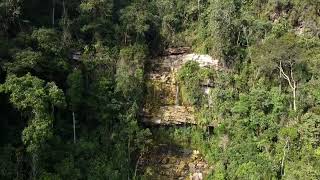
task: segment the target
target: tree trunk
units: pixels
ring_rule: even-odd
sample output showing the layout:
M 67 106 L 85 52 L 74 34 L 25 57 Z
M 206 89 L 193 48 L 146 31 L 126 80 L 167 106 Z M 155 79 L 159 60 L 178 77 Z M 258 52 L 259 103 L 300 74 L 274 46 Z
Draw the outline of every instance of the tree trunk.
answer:
M 124 37 L 124 43 L 126 46 L 127 42 L 127 32 L 125 30 Z
M 295 83 L 294 81 L 292 90 L 293 92 L 293 107 L 294 111 L 297 111 L 296 97 L 296 81 Z
M 23 170 L 24 166 L 23 168 L 24 164 L 24 158 L 23 147 L 20 148 L 20 147 L 16 149 L 16 180 L 21 180 L 25 179 L 24 176 Z
M 54 26 L 55 22 L 55 0 L 53 0 L 52 3 L 53 7 L 52 8 L 52 26 Z
M 142 152 L 143 152 L 143 149 L 142 151 L 140 154 L 138 159 L 135 165 L 134 178 L 135 179 L 136 179 L 138 167 L 140 160 L 143 154 Z
M 55 108 L 53 104 L 51 104 L 51 116 L 53 122 L 55 118 Z M 51 123 L 51 127 L 53 128 L 53 123 Z
M 200 8 L 200 0 L 198 0 L 198 21 L 200 18 L 200 13 L 201 15 Z
M 37 152 L 33 152 L 32 155 L 32 178 L 30 179 L 36 180 L 37 178 L 37 165 L 38 157 Z
M 290 74 L 288 75 L 285 73 L 282 67 L 282 62 L 280 61 L 279 67 L 280 75 L 285 79 L 286 79 L 292 91 L 293 95 L 293 110 L 296 111 L 297 111 L 296 95 L 297 85 L 297 81 L 294 79 L 293 70 L 292 64 L 290 64 Z
M 283 149 L 283 155 L 281 163 L 281 175 L 284 176 L 285 174 L 284 167 L 284 163 L 286 155 L 287 150 L 289 150 L 289 141 L 287 138 L 286 143 Z
M 131 147 L 130 143 L 131 141 L 131 137 L 129 137 L 127 145 L 128 155 L 128 169 L 130 167 L 131 155 L 131 150 L 130 145 Z M 130 180 L 129 173 L 127 179 Z
M 73 120 L 73 137 L 74 145 L 76 142 L 76 125 L 75 114 L 76 113 L 72 112 Z
M 62 4 L 63 6 L 63 16 L 66 17 L 67 15 L 66 11 L 65 0 L 63 0 Z

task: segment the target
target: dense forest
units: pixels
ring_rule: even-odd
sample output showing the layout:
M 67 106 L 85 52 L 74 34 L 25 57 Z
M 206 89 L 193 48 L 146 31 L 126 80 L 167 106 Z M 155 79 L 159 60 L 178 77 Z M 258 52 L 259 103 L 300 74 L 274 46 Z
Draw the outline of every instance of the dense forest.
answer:
M 168 47 L 191 47 L 193 52 L 210 55 L 220 61 L 220 69 L 200 68 L 198 63 L 186 63 L 178 73 L 178 80 L 181 85 L 181 95 L 184 103 L 193 105 L 197 110 L 195 114 L 199 123 L 195 126 L 170 130 L 170 139 L 178 141 L 187 140 L 189 146 L 198 148 L 208 162 L 214 167 L 208 179 L 320 179 L 320 0 L 46 0 L 0 0 L 0 179 L 39 179 L 48 180 L 71 179 L 152 179 L 142 173 L 137 173 L 136 161 L 153 144 L 152 131 L 140 123 L 140 112 L 145 103 L 146 85 L 145 75 L 153 57 L 159 56 Z M 210 79 L 215 86 L 208 96 L 198 87 L 203 79 Z M 214 124 L 214 129 L 209 133 L 206 126 Z

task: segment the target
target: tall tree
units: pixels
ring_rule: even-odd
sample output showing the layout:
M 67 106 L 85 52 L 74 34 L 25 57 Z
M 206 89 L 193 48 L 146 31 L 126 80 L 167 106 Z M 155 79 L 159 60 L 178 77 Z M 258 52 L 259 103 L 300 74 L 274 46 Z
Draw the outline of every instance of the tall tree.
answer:
M 76 142 L 76 112 L 81 109 L 80 108 L 82 104 L 83 100 L 84 86 L 84 82 L 81 70 L 77 69 L 73 69 L 75 70 L 68 76 L 67 82 L 69 87 L 67 91 L 67 95 L 69 100 L 69 105 L 71 112 L 72 110 L 73 128 L 73 140 L 75 144 Z
M 303 77 L 307 79 L 306 73 L 304 76 L 303 73 L 305 72 L 305 68 L 302 51 L 298 44 L 294 35 L 289 34 L 276 40 L 272 39 L 269 40 L 260 46 L 257 47 L 257 51 L 254 55 L 253 62 L 254 63 L 259 66 L 258 68 L 262 70 L 266 73 L 274 72 L 278 71 L 280 75 L 279 77 L 284 79 L 287 83 L 292 93 L 292 106 L 294 111 L 297 111 L 297 92 L 299 80 L 301 81 Z
M 53 118 L 50 114 L 51 103 L 53 106 L 65 103 L 64 102 L 64 97 L 63 92 L 56 87 L 52 82 L 47 87 L 44 81 L 28 74 L 20 78 L 14 75 L 9 75 L 6 81 L 1 87 L 1 90 L 5 92 L 10 94 L 10 100 L 12 104 L 20 110 L 22 114 L 28 117 L 28 126 L 23 130 L 22 134 L 22 138 L 23 142 L 27 147 L 27 151 L 32 154 L 32 174 L 33 178 L 36 178 L 38 174 L 37 169 L 38 156 L 41 149 L 45 142 L 53 136 L 53 131 L 52 126 L 53 122 Z

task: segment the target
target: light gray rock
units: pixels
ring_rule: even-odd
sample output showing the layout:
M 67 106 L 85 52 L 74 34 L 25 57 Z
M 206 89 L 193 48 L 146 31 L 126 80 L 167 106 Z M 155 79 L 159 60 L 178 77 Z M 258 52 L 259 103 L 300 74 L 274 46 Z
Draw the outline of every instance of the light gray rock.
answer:
M 190 178 L 192 180 L 203 180 L 203 174 L 199 172 L 195 172 L 197 173 L 193 173 Z
M 194 163 L 190 163 L 188 164 L 189 170 L 189 171 L 193 173 L 194 171 L 195 173 L 196 168 L 195 170 L 196 166 Z

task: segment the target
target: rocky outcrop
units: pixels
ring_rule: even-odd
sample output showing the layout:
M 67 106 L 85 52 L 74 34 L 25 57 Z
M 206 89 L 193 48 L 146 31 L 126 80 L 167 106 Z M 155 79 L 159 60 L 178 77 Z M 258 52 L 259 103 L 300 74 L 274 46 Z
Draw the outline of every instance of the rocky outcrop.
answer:
M 194 61 L 198 62 L 200 67 L 211 67 L 217 69 L 219 64 L 218 65 L 219 61 L 214 59 L 210 56 L 208 55 L 192 54 L 187 54 L 183 56 L 183 63 L 184 63 L 191 60 Z
M 212 171 L 213 167 L 210 167 L 199 152 L 198 150 L 184 149 L 176 146 L 165 144 L 159 144 L 161 145 L 154 146 L 152 150 L 140 159 L 138 163 L 139 170 L 146 178 L 151 179 L 172 179 L 183 180 L 187 179 L 194 180 L 201 180 Z
M 148 83 L 146 101 L 143 111 L 143 122 L 150 125 L 170 125 L 193 124 L 197 124 L 193 114 L 194 108 L 182 106 L 179 97 L 179 88 L 176 77 L 178 71 L 187 61 L 194 61 L 198 62 L 200 67 L 205 67 L 218 69 L 219 61 L 208 55 L 204 55 L 189 53 L 189 49 L 184 47 L 179 49 L 169 49 L 164 52 L 167 55 L 151 60 L 151 66 L 148 74 L 147 75 Z M 209 94 L 210 90 L 214 85 L 210 80 L 204 80 L 201 84 L 205 94 Z
M 143 119 L 143 122 L 147 124 L 162 125 L 173 125 L 192 124 L 196 124 L 196 122 L 193 114 L 194 110 L 192 107 L 188 107 L 175 105 L 170 105 L 172 106 L 160 106 L 158 111 L 152 114 L 147 114 L 145 111 L 145 115 Z
M 191 54 L 186 54 L 170 55 L 164 56 L 151 60 L 152 66 L 152 71 L 162 70 L 169 71 L 167 70 L 175 71 L 182 67 L 182 65 L 189 61 L 195 61 L 199 63 L 200 67 L 209 67 L 217 69 L 219 68 L 219 61 L 215 59 L 208 55 L 189 53 Z
M 169 126 L 174 125 L 175 128 L 180 127 L 178 125 L 196 125 L 197 123 L 194 114 L 194 108 L 186 105 L 182 105 L 180 98 L 180 88 L 177 82 L 176 76 L 179 69 L 188 61 L 195 61 L 199 63 L 200 67 L 218 68 L 218 61 L 207 55 L 201 55 L 189 53 L 189 48 L 181 48 L 179 49 L 169 49 L 165 51 L 166 55 L 158 58 L 151 61 L 151 66 L 147 76 L 147 92 L 145 100 L 145 105 L 142 114 L 142 122 L 150 126 L 160 125 L 161 126 Z M 141 156 L 138 160 L 137 166 L 139 174 L 143 175 L 147 179 L 178 179 L 202 180 L 212 169 L 197 150 L 186 149 L 176 145 L 170 144 L 163 144 L 158 142 L 151 146 L 150 150 Z M 201 86 L 205 94 L 209 94 L 211 88 L 215 85 L 209 80 L 203 80 Z M 160 137 L 154 137 L 155 142 L 159 141 Z
M 191 48 L 189 47 L 180 47 L 176 48 L 169 48 L 165 50 L 164 51 L 163 55 L 167 56 L 168 55 L 173 55 L 186 54 L 191 52 Z

